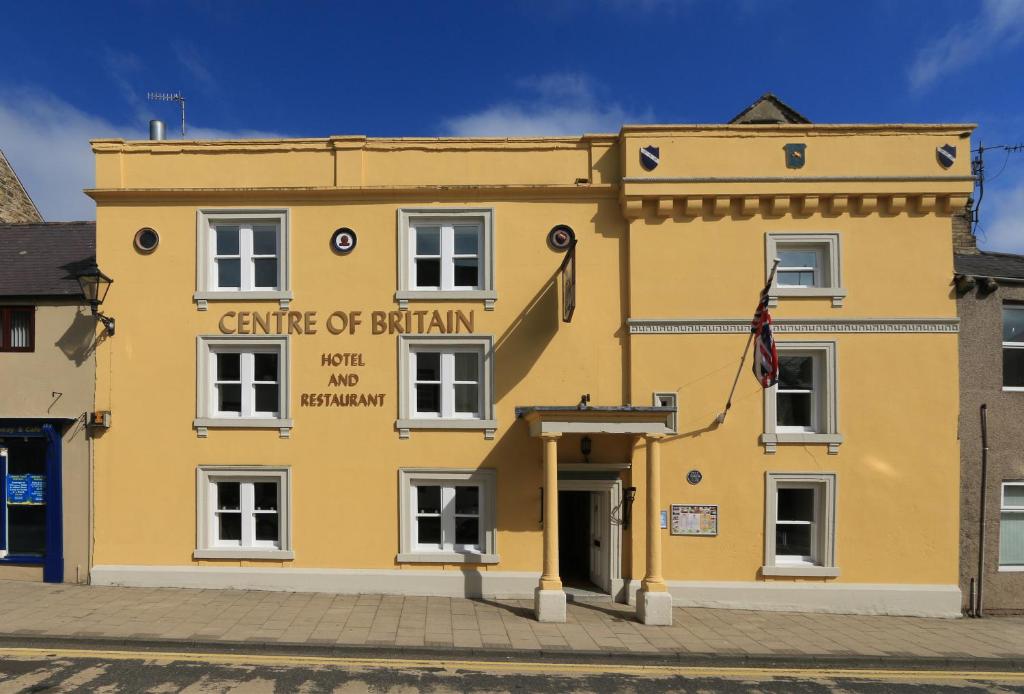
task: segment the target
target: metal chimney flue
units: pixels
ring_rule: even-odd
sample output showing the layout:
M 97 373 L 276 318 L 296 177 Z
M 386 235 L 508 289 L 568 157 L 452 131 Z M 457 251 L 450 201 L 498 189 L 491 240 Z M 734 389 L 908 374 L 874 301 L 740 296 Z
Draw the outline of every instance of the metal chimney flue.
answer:
M 160 141 L 165 140 L 165 125 L 163 121 L 159 120 L 149 120 L 149 140 Z

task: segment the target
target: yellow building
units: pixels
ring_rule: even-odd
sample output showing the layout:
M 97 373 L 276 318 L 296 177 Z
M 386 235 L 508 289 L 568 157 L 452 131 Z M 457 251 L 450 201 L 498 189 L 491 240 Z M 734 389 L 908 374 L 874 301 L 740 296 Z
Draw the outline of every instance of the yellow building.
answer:
M 958 565 L 957 318 L 951 292 L 950 215 L 967 204 L 970 125 L 814 125 L 769 96 L 727 125 L 624 126 L 617 135 L 502 139 L 341 137 L 209 142 L 96 140 L 97 253 L 101 269 L 116 280 L 103 307 L 119 328 L 97 351 L 97 409 L 112 411 L 111 428 L 95 441 L 95 583 L 534 598 L 541 620 L 563 621 L 566 594 L 604 593 L 636 604 L 644 622 L 668 623 L 672 604 L 922 615 L 959 615 Z M 781 262 L 769 296 L 781 367 L 779 384 L 762 390 L 745 362 L 727 418 L 719 420 L 743 353 L 759 293 L 775 257 Z

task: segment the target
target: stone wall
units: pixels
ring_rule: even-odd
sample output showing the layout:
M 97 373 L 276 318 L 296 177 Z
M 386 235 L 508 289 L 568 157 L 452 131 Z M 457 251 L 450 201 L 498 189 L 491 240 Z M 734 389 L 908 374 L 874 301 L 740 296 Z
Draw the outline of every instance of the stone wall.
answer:
M 43 221 L 41 215 L 4 155 L 0 151 L 0 223 L 37 223 Z
M 969 203 L 962 213 L 952 215 L 952 234 L 953 250 L 954 254 L 979 254 L 976 241 L 971 229 L 971 220 L 973 213 L 971 204 Z

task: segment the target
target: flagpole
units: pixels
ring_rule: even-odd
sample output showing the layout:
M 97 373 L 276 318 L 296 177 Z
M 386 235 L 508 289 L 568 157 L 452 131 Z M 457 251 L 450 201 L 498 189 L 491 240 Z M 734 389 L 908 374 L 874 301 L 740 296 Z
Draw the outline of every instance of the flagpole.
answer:
M 723 410 L 716 418 L 715 423 L 719 425 L 723 424 L 732 405 L 732 399 L 745 363 L 746 358 L 754 336 L 754 332 L 750 331 L 731 389 L 727 401 Z M 777 268 L 780 263 L 780 258 L 774 258 L 772 267 L 770 271 L 769 276 L 762 294 L 763 298 L 767 296 L 774 280 Z M 760 297 L 759 299 L 759 308 L 760 306 Z

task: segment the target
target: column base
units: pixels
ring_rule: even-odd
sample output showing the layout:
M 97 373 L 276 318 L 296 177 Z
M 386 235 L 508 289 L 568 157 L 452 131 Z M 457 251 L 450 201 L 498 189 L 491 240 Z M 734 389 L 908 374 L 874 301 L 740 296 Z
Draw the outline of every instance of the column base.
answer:
M 566 623 L 566 593 L 562 590 L 547 590 L 537 587 L 535 591 L 535 617 L 539 622 L 560 623 Z
M 670 593 L 664 591 L 652 592 L 645 590 L 639 590 L 637 597 L 637 617 L 645 625 L 671 626 L 673 622 L 672 603 L 672 598 Z

